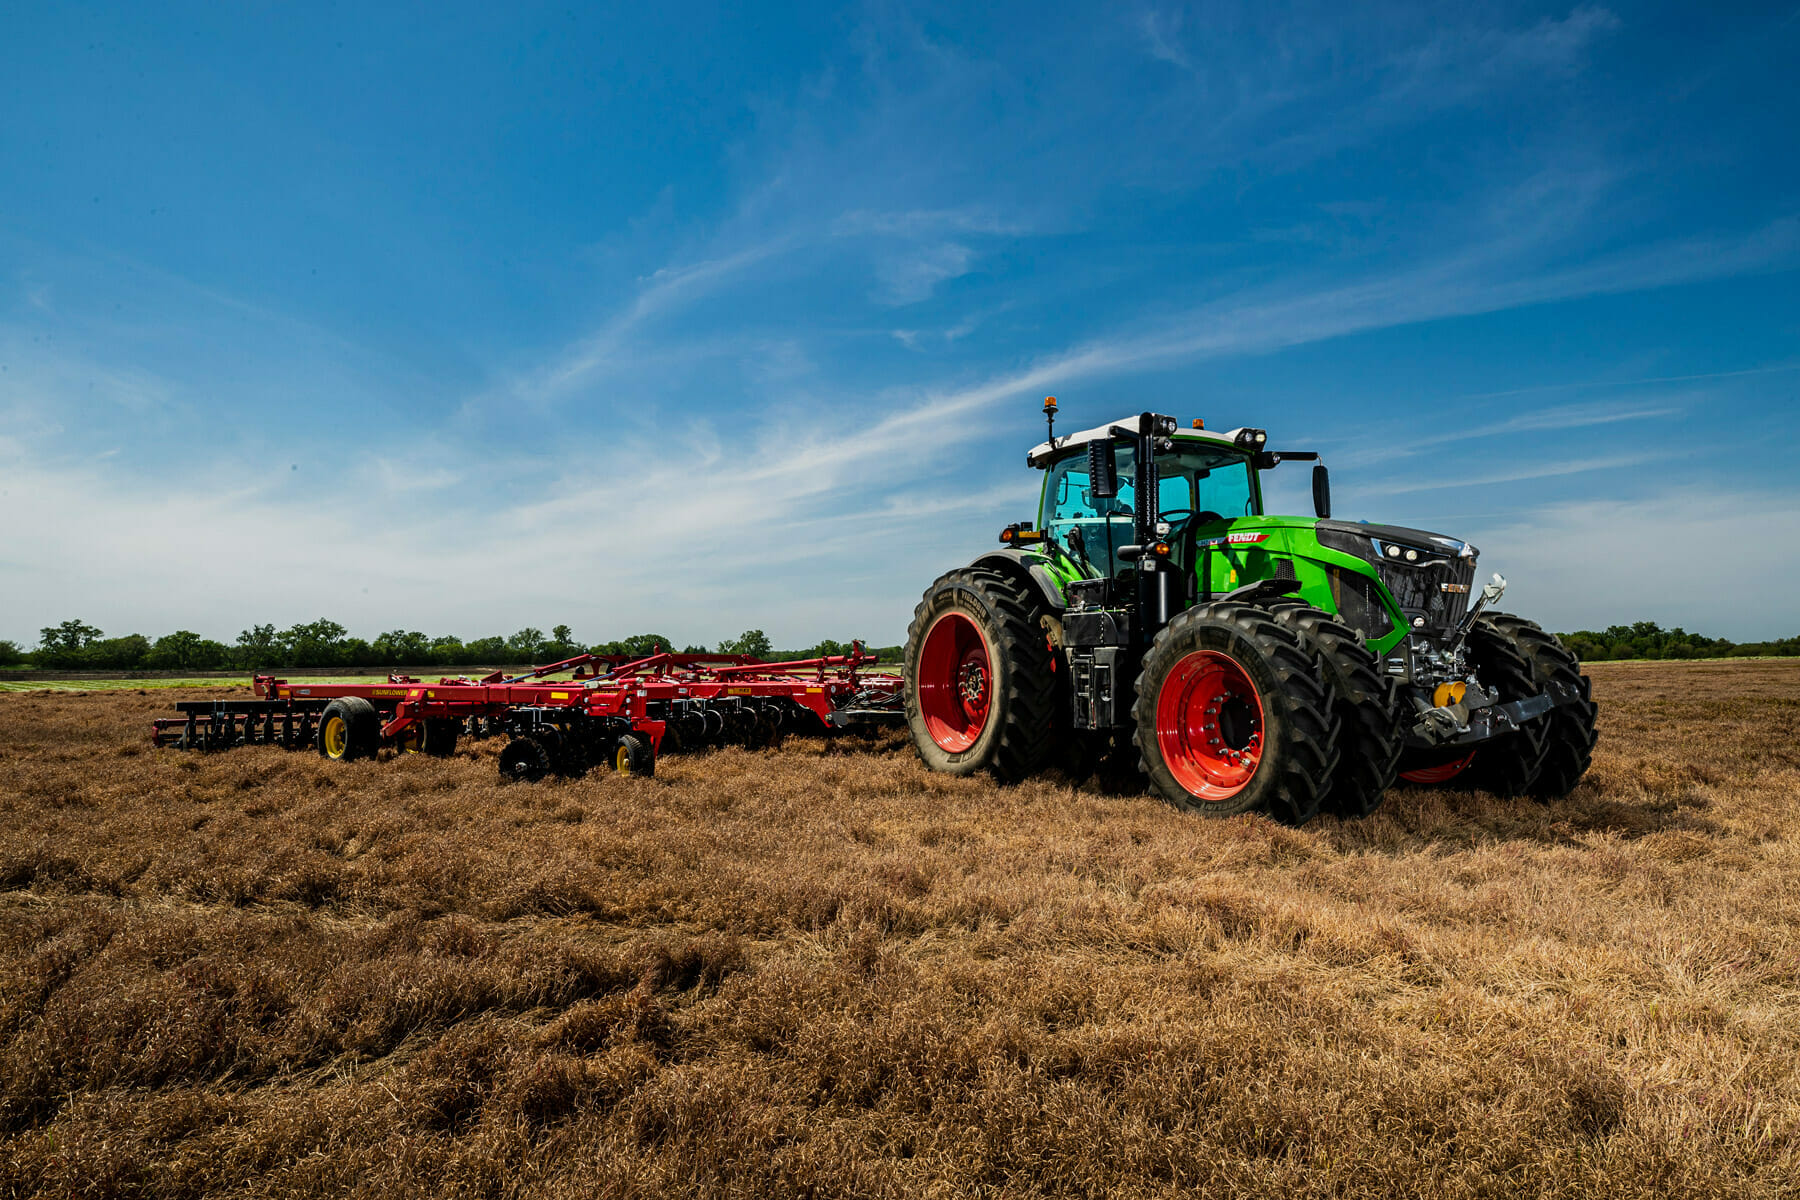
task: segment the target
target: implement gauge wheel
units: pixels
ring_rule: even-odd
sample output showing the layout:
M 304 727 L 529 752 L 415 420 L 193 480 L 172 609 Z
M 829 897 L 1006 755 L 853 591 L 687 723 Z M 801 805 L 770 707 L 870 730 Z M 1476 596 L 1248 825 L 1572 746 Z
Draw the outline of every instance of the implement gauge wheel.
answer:
M 999 573 L 976 568 L 950 572 L 933 583 L 916 609 L 907 637 L 904 704 L 913 742 L 925 764 L 933 770 L 964 776 L 985 769 L 1003 782 L 1016 782 L 1047 764 L 1055 717 L 1055 684 L 1051 652 L 1039 622 L 1040 606 L 1023 588 Z
M 612 755 L 612 765 L 619 775 L 652 777 L 655 769 L 655 757 L 648 739 L 636 734 L 623 734 L 619 738 Z
M 321 715 L 315 740 L 318 753 L 327 759 L 343 761 L 374 756 L 380 745 L 380 720 L 373 706 L 368 700 L 358 697 L 341 697 L 331 701 Z
M 420 753 L 438 757 L 449 757 L 454 751 L 458 735 L 462 727 L 462 720 L 453 718 L 443 719 L 434 718 L 415 722 L 396 737 L 397 748 L 403 753 L 412 754 Z
M 1302 824 L 1318 812 L 1338 760 L 1336 721 L 1317 659 L 1296 633 L 1277 622 L 1269 612 L 1250 605 L 1216 602 L 1194 606 L 1175 617 L 1157 636 L 1144 660 L 1132 714 L 1142 769 L 1159 795 L 1177 807 L 1215 817 L 1262 811 L 1289 824 Z

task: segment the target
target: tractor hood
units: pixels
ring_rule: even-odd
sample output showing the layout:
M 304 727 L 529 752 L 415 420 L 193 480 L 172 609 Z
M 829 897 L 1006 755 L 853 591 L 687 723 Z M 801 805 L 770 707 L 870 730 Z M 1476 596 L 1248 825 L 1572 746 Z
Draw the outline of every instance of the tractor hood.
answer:
M 1418 529 L 1391 525 L 1321 519 L 1316 522 L 1316 529 L 1321 533 L 1329 532 L 1345 535 L 1366 537 L 1381 543 L 1428 550 L 1436 554 L 1475 560 L 1479 552 L 1473 545 L 1448 536 Z

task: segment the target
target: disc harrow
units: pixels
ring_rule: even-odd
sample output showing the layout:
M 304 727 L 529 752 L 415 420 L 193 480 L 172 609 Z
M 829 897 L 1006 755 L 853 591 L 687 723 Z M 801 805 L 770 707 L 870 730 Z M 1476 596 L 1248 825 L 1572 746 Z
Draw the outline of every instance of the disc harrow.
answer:
M 509 738 L 499 757 L 502 781 L 535 781 L 552 775 L 575 776 L 601 765 L 626 773 L 651 774 L 662 755 L 727 745 L 760 748 L 791 732 L 828 734 L 859 724 L 897 723 L 904 720 L 900 675 L 867 670 L 877 661 L 856 642 L 850 654 L 770 663 L 749 656 L 657 653 L 641 658 L 582 655 L 514 676 L 446 677 L 433 682 L 395 673 L 384 683 L 295 683 L 266 674 L 254 677 L 254 699 L 178 702 L 178 716 L 152 719 L 154 746 L 214 752 L 250 744 L 313 749 L 331 760 L 372 757 L 385 746 L 402 753 L 450 754 L 460 739 Z

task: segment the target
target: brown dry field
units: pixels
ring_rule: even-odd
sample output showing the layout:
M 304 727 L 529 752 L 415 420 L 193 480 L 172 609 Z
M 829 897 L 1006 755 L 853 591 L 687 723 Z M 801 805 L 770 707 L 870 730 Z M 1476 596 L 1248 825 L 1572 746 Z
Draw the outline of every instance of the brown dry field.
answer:
M 1398 789 L 1374 818 L 1287 829 L 1256 817 L 1214 822 L 1053 777 L 1012 788 L 927 774 L 899 737 L 665 759 L 658 777 L 499 787 L 492 742 L 454 757 L 336 765 L 266 747 L 204 757 L 148 748 L 145 719 L 188 692 L 0 695 L 0 1195 L 19 1196 L 381 1195 L 1795 1196 L 1800 1179 L 1800 663 L 1593 667 L 1603 733 L 1593 772 L 1572 798 L 1545 806 L 1450 790 Z

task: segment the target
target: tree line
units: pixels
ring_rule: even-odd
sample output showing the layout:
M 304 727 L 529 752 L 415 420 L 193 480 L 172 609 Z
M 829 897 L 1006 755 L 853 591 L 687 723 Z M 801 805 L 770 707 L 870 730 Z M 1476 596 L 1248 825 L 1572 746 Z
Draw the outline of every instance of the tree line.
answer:
M 350 636 L 345 627 L 326 618 L 281 629 L 261 623 L 241 632 L 231 645 L 183 629 L 154 639 L 136 633 L 110 638 L 100 629 L 77 619 L 41 629 L 39 646 L 29 650 L 0 639 L 0 667 L 32 666 L 52 670 L 264 670 L 276 668 L 313 668 L 546 664 L 582 654 L 644 656 L 657 649 L 676 650 L 676 641 L 661 633 L 638 634 L 617 640 L 587 644 L 577 639 L 569 625 L 556 625 L 548 633 L 530 626 L 509 636 L 497 635 L 465 641 L 453 636 L 434 637 L 418 631 L 392 630 L 370 640 Z M 1582 661 L 1689 659 L 1759 656 L 1800 656 L 1800 637 L 1744 644 L 1662 627 L 1651 621 L 1558 635 Z M 754 629 L 710 647 L 686 643 L 679 652 L 749 654 L 763 659 L 798 658 L 849 653 L 850 643 L 828 639 L 798 650 L 777 650 L 763 631 Z M 901 646 L 873 647 L 885 663 L 900 661 Z
M 556 625 L 548 633 L 530 626 L 509 636 L 497 635 L 465 641 L 455 636 L 432 636 L 418 631 L 392 630 L 370 640 L 351 636 L 345 626 L 325 618 L 280 629 L 271 624 L 251 625 L 230 645 L 184 629 L 153 639 L 139 633 L 107 638 L 104 631 L 77 618 L 41 629 L 39 646 L 29 650 L 0 639 L 0 667 L 27 665 L 48 670 L 264 670 L 276 668 L 358 668 L 546 664 L 588 653 L 641 657 L 660 650 L 677 651 L 677 642 L 662 633 L 645 633 L 590 645 L 577 638 L 569 625 Z M 714 647 L 686 644 L 678 652 L 748 654 L 761 658 L 804 657 L 849 653 L 850 645 L 829 639 L 799 651 L 776 651 L 764 631 L 751 629 Z M 900 648 L 888 647 L 896 661 Z
M 1628 625 L 1613 625 L 1602 631 L 1582 631 L 1560 635 L 1566 646 L 1584 661 L 1693 659 L 1735 657 L 1800 656 L 1800 636 L 1763 642 L 1741 643 L 1689 633 L 1682 628 L 1664 629 L 1654 622 L 1641 621 Z

